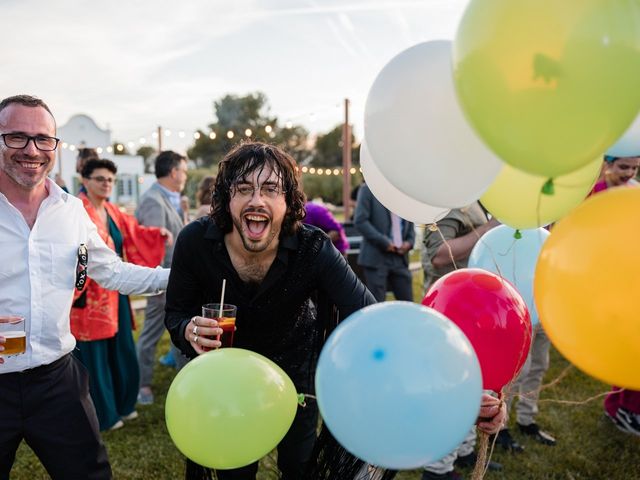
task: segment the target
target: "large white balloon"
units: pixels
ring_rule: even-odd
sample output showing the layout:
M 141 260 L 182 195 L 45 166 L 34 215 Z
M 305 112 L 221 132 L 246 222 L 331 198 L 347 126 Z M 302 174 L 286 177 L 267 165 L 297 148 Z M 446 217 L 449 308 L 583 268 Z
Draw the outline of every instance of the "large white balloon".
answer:
M 478 199 L 498 174 L 503 164 L 482 142 L 468 124 L 457 101 L 451 67 L 451 41 L 440 40 L 418 44 L 398 54 L 379 73 L 369 92 L 365 109 L 365 135 L 372 158 L 385 177 L 398 189 L 417 200 L 432 205 L 452 208 L 465 206 Z
M 617 142 L 607 150 L 606 154 L 615 157 L 631 157 L 640 156 L 640 114 L 623 135 L 619 138 Z
M 394 186 L 384 177 L 371 158 L 365 141 L 363 139 L 360 149 L 360 163 L 365 181 L 373 194 L 387 209 L 405 219 L 418 224 L 425 224 L 434 223 L 445 216 L 449 210 L 445 208 L 428 205 L 418 201 L 399 190 Z

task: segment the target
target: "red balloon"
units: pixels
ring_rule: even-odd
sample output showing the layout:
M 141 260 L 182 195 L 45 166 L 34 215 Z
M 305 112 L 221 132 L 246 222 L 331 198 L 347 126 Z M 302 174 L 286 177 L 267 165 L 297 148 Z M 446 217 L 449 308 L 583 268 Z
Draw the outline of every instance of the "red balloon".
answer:
M 422 304 L 438 311 L 454 322 L 467 336 L 474 348 L 479 360 L 483 377 L 483 388 L 498 392 L 517 375 L 525 362 L 529 351 L 531 340 L 531 325 L 530 316 L 525 302 L 515 288 L 506 280 L 490 272 L 480 269 L 458 269 L 446 275 L 435 282 L 424 297 Z

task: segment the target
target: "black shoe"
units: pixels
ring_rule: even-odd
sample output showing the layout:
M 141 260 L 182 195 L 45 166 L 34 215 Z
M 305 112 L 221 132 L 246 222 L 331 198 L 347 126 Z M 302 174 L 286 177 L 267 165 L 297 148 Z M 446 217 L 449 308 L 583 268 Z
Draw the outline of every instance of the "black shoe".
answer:
M 427 471 L 423 471 L 422 475 L 421 480 L 465 480 L 459 473 L 454 470 L 451 471 L 443 474 L 439 474 Z
M 497 435 L 496 444 L 500 446 L 505 450 L 515 453 L 520 453 L 524 451 L 524 447 L 513 439 L 508 429 L 506 428 L 499 431 Z M 494 437 L 493 434 L 490 438 L 490 442 L 493 442 Z
M 533 437 L 537 441 L 545 445 L 551 446 L 555 446 L 557 442 L 555 438 L 548 433 L 544 431 L 540 430 L 539 426 L 535 422 L 528 425 L 523 425 L 518 423 L 518 427 L 520 432 L 528 436 Z
M 463 456 L 459 456 L 455 459 L 454 465 L 460 468 L 473 468 L 477 461 L 477 456 L 476 452 L 471 452 L 470 454 Z M 493 461 L 489 461 L 487 466 L 488 470 L 497 471 L 501 471 L 503 468 L 502 464 Z
M 624 427 L 627 432 L 635 435 L 640 436 L 640 414 L 635 414 L 626 409 L 622 407 L 619 407 L 616 413 L 616 418 Z

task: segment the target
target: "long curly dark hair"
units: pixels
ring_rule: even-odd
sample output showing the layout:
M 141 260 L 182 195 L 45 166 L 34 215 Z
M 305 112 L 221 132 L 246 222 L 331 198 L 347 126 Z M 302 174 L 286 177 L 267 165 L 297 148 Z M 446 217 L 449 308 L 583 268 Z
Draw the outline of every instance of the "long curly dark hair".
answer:
M 212 210 L 210 216 L 224 233 L 232 232 L 233 225 L 229 207 L 231 197 L 236 184 L 244 180 L 254 172 L 267 168 L 276 173 L 284 192 L 287 208 L 282 226 L 282 234 L 291 235 L 295 233 L 305 215 L 305 196 L 301 188 L 298 169 L 295 160 L 288 154 L 278 147 L 260 142 L 244 142 L 233 148 L 220 163 L 211 201 Z

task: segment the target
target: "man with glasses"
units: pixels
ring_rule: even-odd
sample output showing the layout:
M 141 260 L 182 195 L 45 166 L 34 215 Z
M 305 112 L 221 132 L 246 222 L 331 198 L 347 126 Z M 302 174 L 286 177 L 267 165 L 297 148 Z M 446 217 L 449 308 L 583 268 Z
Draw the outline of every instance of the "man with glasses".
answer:
M 282 367 L 292 379 L 299 392 L 312 393 L 316 361 L 326 331 L 330 326 L 330 305 L 337 305 L 341 319 L 375 301 L 322 230 L 300 223 L 305 216 L 304 201 L 295 161 L 279 148 L 260 143 L 245 143 L 234 148 L 220 163 L 213 191 L 211 215 L 192 222 L 181 231 L 175 246 L 172 267 L 173 271 L 167 291 L 166 322 L 174 344 L 190 359 L 222 344 L 215 338 L 222 333 L 215 320 L 201 317 L 202 304 L 219 302 L 223 280 L 226 280 L 225 302 L 237 305 L 236 329 L 233 346 L 255 351 L 268 357 Z M 293 425 L 278 447 L 278 465 L 285 480 L 304 478 L 303 469 L 314 445 L 318 411 L 314 400 L 309 400 L 306 408 L 299 408 Z M 258 462 L 247 467 L 217 472 L 217 479 L 255 479 Z M 194 464 L 189 464 L 187 478 L 196 478 Z
M 100 438 L 95 410 L 89 396 L 86 370 L 69 354 L 75 348 L 75 338 L 70 334 L 69 315 L 75 288 L 84 289 L 87 274 L 105 288 L 128 294 L 156 291 L 167 284 L 168 270 L 146 268 L 124 263 L 101 239 L 80 200 L 62 191 L 48 176 L 55 164 L 55 153 L 58 143 L 55 120 L 46 104 L 40 99 L 24 94 L 3 99 L 0 104 L 0 261 L 3 265 L 0 274 L 0 323 L 12 316 L 24 316 L 27 341 L 25 354 L 3 357 L 5 338 L 0 336 L 0 479 L 8 479 L 18 446 L 24 438 L 53 479 L 89 478 L 94 479 L 111 479 L 111 471 L 104 446 Z
M 305 215 L 304 200 L 297 167 L 292 157 L 277 147 L 257 142 L 247 142 L 232 149 L 220 163 L 213 192 L 211 215 L 192 222 L 180 233 L 175 246 L 170 281 L 167 289 L 166 322 L 173 342 L 190 359 L 222 344 L 215 338 L 223 333 L 215 320 L 201 316 L 202 304 L 219 302 L 222 285 L 226 280 L 225 303 L 237 305 L 236 324 L 233 346 L 258 352 L 278 364 L 291 378 L 298 392 L 313 393 L 316 362 L 325 337 L 338 321 L 365 306 L 375 303 L 375 299 L 353 272 L 326 234 L 319 229 L 302 223 Z M 283 480 L 324 478 L 316 472 L 339 471 L 345 478 L 355 478 L 362 465 L 325 434 L 316 441 L 318 410 L 314 400 L 308 398 L 306 407 L 299 407 L 292 426 L 278 446 L 278 464 Z M 218 480 L 254 480 L 259 466 L 257 462 L 246 467 L 216 472 Z M 195 465 L 188 463 L 187 478 L 210 478 Z M 500 411 L 496 405 L 482 410 L 491 418 Z M 205 412 L 191 412 L 195 417 Z

